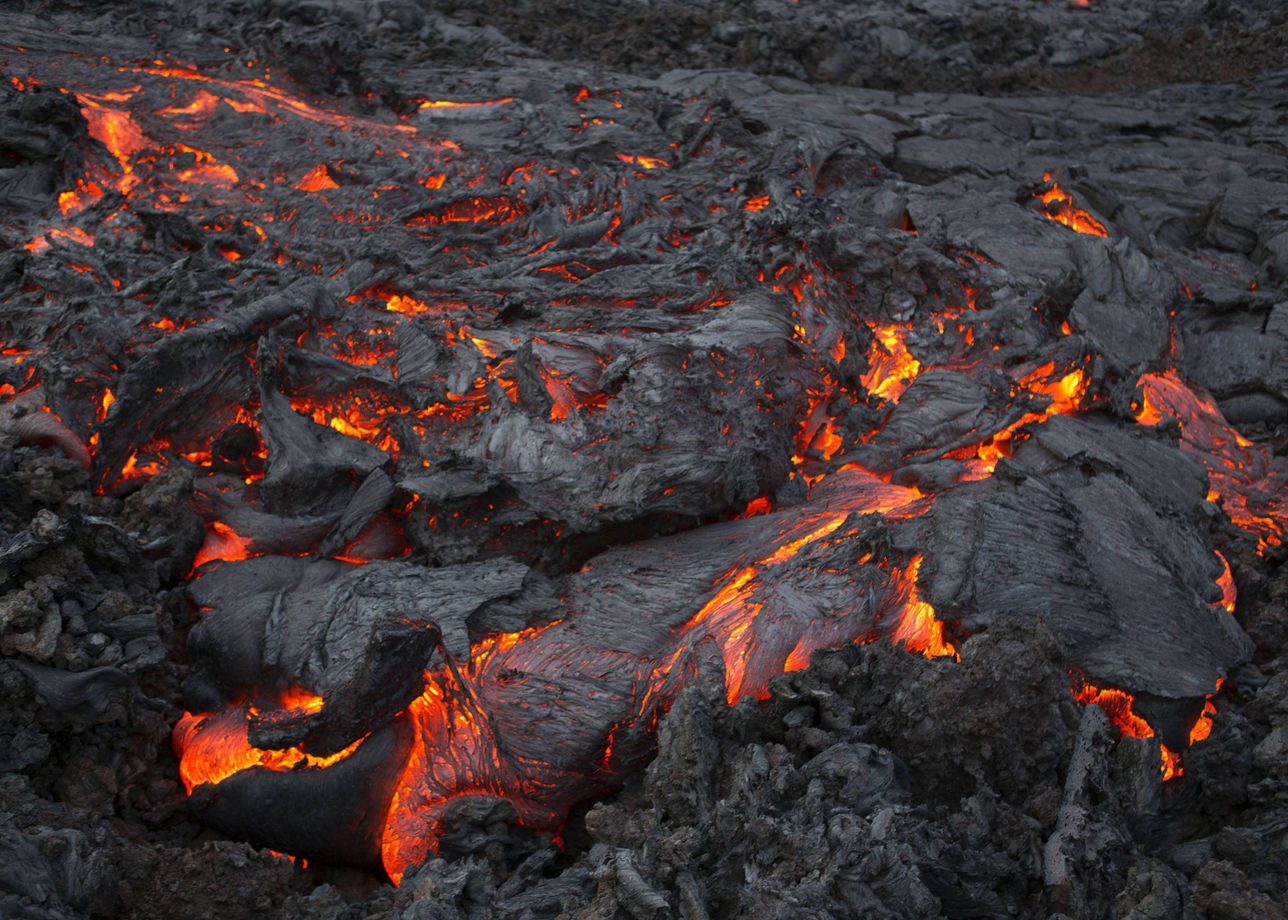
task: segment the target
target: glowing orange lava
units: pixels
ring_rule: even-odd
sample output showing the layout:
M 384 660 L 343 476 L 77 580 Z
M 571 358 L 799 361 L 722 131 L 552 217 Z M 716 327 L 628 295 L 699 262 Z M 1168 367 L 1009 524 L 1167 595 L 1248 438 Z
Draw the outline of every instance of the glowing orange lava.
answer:
M 302 178 L 294 187 L 306 191 L 315 191 L 338 188 L 338 184 L 331 178 L 325 164 L 319 164 Z
M 1046 207 L 1045 213 L 1048 218 L 1059 222 L 1079 233 L 1107 237 L 1106 228 L 1085 211 L 1073 207 L 1072 197 L 1057 185 L 1049 172 L 1044 174 L 1044 181 L 1051 184 L 1049 190 L 1035 194 Z
M 217 559 L 230 560 L 249 558 L 250 552 L 248 539 L 236 533 L 233 529 L 219 520 L 208 524 L 205 541 L 194 558 L 193 569 L 198 568 L 206 562 Z
M 1161 374 L 1143 374 L 1139 382 L 1140 396 L 1132 408 L 1139 424 L 1155 425 L 1164 420 L 1176 420 L 1180 425 L 1182 449 L 1197 456 L 1207 468 L 1213 497 L 1236 525 L 1257 536 L 1259 552 L 1282 542 L 1288 511 L 1283 498 L 1288 472 L 1266 449 L 1253 444 L 1230 426 L 1210 395 L 1199 388 L 1183 381 L 1174 370 Z
M 767 650 L 756 630 L 758 615 L 775 612 L 767 590 L 812 554 L 855 538 L 854 516 L 879 513 L 894 519 L 925 514 L 935 496 L 888 482 L 848 461 L 843 450 L 860 442 L 837 394 L 897 403 L 921 372 L 937 351 L 932 332 L 975 304 L 973 286 L 958 305 L 914 322 L 908 313 L 846 321 L 869 324 L 872 337 L 860 393 L 853 384 L 843 322 L 827 306 L 848 298 L 844 282 L 802 247 L 759 276 L 792 312 L 782 325 L 819 366 L 796 390 L 793 487 L 853 478 L 854 494 L 788 514 L 764 495 L 727 517 L 760 518 L 770 536 L 737 558 L 679 612 L 659 658 L 577 646 L 574 626 L 563 623 L 475 638 L 467 661 L 435 660 L 405 715 L 414 729 L 410 752 L 389 806 L 382 843 L 384 866 L 394 881 L 437 846 L 432 832 L 452 799 L 477 793 L 509 799 L 525 824 L 551 829 L 563 820 L 578 783 L 593 791 L 610 787 L 633 728 L 655 719 L 673 697 L 699 644 L 719 648 L 728 702 L 765 697 L 774 674 L 805 668 L 818 649 L 883 637 L 928 657 L 958 657 L 952 637 L 917 587 L 923 556 L 861 547 L 855 569 L 882 569 L 872 585 L 845 580 L 844 589 L 882 612 L 869 634 L 855 635 L 852 622 L 797 622 L 780 647 Z M 474 271 L 496 293 L 486 250 L 468 240 L 501 224 L 535 271 L 569 288 L 582 283 L 610 261 L 567 250 L 577 221 L 602 217 L 592 236 L 607 248 L 629 231 L 630 207 L 672 212 L 677 222 L 656 247 L 681 247 L 700 231 L 684 223 L 681 196 L 588 199 L 550 222 L 537 203 L 542 181 L 570 184 L 600 194 L 576 169 L 513 161 L 496 177 L 467 162 L 456 141 L 426 138 L 413 124 L 388 124 L 323 110 L 258 79 L 231 80 L 160 62 L 116 69 L 135 79 L 164 78 L 173 103 L 158 109 L 140 86 L 76 95 L 97 147 L 59 196 L 54 220 L 82 222 L 96 234 L 115 233 L 113 218 L 130 208 L 175 213 L 199 199 L 254 208 L 201 226 L 225 234 L 208 244 L 223 255 L 222 274 L 248 276 L 267 259 L 325 277 L 336 268 L 289 246 L 296 206 L 323 212 L 334 201 L 363 198 L 330 215 L 366 229 L 395 224 L 418 244 L 449 247 L 463 276 Z M 490 313 L 462 303 L 470 295 L 445 282 L 437 288 L 419 279 L 372 280 L 341 304 L 350 325 L 308 329 L 293 345 L 358 381 L 320 394 L 289 395 L 292 408 L 308 419 L 388 452 L 393 472 L 406 434 L 481 422 L 498 400 L 520 401 L 516 353 L 523 344 Z M 1135 417 L 1143 425 L 1179 421 L 1182 447 L 1207 464 L 1214 498 L 1235 523 L 1257 536 L 1260 550 L 1282 542 L 1288 472 L 1227 424 L 1212 397 L 1170 372 L 1142 375 Z M 615 670 L 627 670 L 640 690 L 629 715 L 605 730 L 584 767 L 572 770 L 515 756 L 491 718 L 485 694 L 521 680 L 587 689 Z M 255 766 L 280 772 L 326 768 L 355 752 L 363 738 L 331 757 L 251 747 L 247 724 L 267 697 L 213 713 L 184 714 L 172 734 L 187 791 Z M 290 117 L 380 140 L 381 169 L 406 161 L 403 185 L 358 186 L 359 165 L 323 144 L 290 169 L 263 170 L 234 146 L 194 132 L 240 114 L 268 126 Z M 1004 366 L 1004 382 L 1033 409 L 995 434 L 945 455 L 962 462 L 965 480 L 988 477 L 1037 422 L 1086 409 L 1091 364 Z M 589 423 L 611 396 L 593 391 L 609 358 L 633 332 L 593 340 L 582 365 L 545 356 L 577 352 L 554 338 L 533 340 L 532 365 L 549 400 L 550 441 Z M 253 496 L 268 454 L 262 442 L 246 466 L 218 466 L 213 439 L 177 445 L 157 439 L 132 453 L 119 472 L 121 480 L 153 475 L 176 457 L 207 472 L 234 470 Z M 399 342 L 406 332 L 428 337 L 444 364 L 463 368 L 447 392 L 427 386 L 420 402 L 400 394 Z M 682 173 L 683 160 L 609 152 L 614 186 L 647 187 Z M 1076 698 L 1102 707 L 1125 734 L 1152 737 L 1128 692 L 1076 681 Z M 517 109 L 507 97 L 477 102 L 418 100 L 417 123 L 442 126 Z M 83 263 L 93 263 L 95 236 L 78 226 L 44 227 L 24 248 L 49 260 L 73 251 Z M 1039 197 L 1046 215 L 1077 232 L 1105 237 L 1108 231 L 1048 175 Z M 223 521 L 211 520 L 192 565 L 247 558 L 263 550 Z M 987 346 L 986 323 L 958 325 L 950 368 L 968 364 Z M 723 182 L 731 207 L 759 213 L 772 203 L 756 179 Z M 91 386 L 86 414 L 97 426 L 124 414 L 104 376 Z M 279 709 L 315 713 L 326 703 L 318 694 L 292 686 L 270 702 Z M 206 319 L 135 321 L 148 343 Z M 1190 735 L 1191 743 L 1209 736 L 1216 710 L 1210 698 Z M 1219 606 L 1233 613 L 1237 591 L 1225 558 Z M 693 312 L 730 304 L 738 292 L 718 287 Z M 236 409 L 253 445 L 259 431 L 253 405 Z M 98 282 L 102 266 L 73 264 L 79 283 Z M 1179 755 L 1163 747 L 1164 778 L 1181 775 Z M 782 393 L 756 378 L 756 396 L 769 403 Z M 338 559 L 366 562 L 358 537 Z M 603 101 L 608 94 L 581 88 L 576 101 Z M 618 301 L 630 314 L 647 313 L 642 300 Z M 269 200 L 271 188 L 313 193 Z M 391 510 L 381 522 L 396 531 L 400 518 Z M 968 252 L 972 271 L 989 260 Z M 521 218 L 541 214 L 536 230 Z M 742 217 L 745 230 L 765 218 Z M 582 307 L 572 298 L 554 307 Z M 213 152 L 176 142 L 190 139 Z
M 335 764 L 351 755 L 366 738 L 361 738 L 335 754 L 323 758 L 310 755 L 295 747 L 282 750 L 267 750 L 254 747 L 249 743 L 248 724 L 249 705 L 244 704 L 216 713 L 184 714 L 177 723 L 172 735 L 173 748 L 180 756 L 180 775 L 189 795 L 195 787 L 204 783 L 218 783 L 243 770 L 256 767 L 282 772 L 304 769 L 319 769 Z
M 643 169 L 648 170 L 667 168 L 670 164 L 666 161 L 656 158 L 642 156 L 623 154 L 618 153 L 617 156 L 622 161 L 636 165 Z
M 1029 412 L 986 440 L 976 445 L 951 451 L 945 455 L 964 461 L 966 468 L 961 480 L 966 481 L 982 479 L 991 476 L 1000 458 L 1012 456 L 1013 442 L 1021 428 L 1058 414 L 1072 414 L 1077 411 L 1085 393 L 1087 384 L 1085 372 L 1077 368 L 1062 374 L 1055 369 L 1054 363 L 1048 362 L 1023 376 L 1018 385 L 1029 393 L 1046 397 L 1051 401 L 1039 412 Z
M 923 557 L 919 555 L 914 557 L 901 578 L 906 585 L 907 599 L 898 628 L 893 635 L 893 641 L 904 646 L 911 651 L 920 652 L 929 658 L 949 656 L 959 659 L 957 649 L 944 638 L 944 624 L 937 618 L 931 605 L 921 599 L 917 591 L 916 583 Z
M 921 371 L 920 362 L 910 354 L 905 343 L 911 329 L 910 324 L 889 324 L 873 327 L 874 339 L 869 356 L 869 371 L 860 378 L 863 386 L 870 392 L 884 399 L 896 401 Z
M 1075 674 L 1073 693 L 1080 702 L 1100 707 L 1122 734 L 1141 739 L 1154 737 L 1154 732 L 1147 722 L 1134 711 L 1134 699 L 1132 695 L 1119 689 L 1099 687 Z M 1211 698 L 1220 690 L 1222 681 L 1218 680 L 1216 686 L 1205 702 L 1203 710 L 1187 737 L 1189 745 L 1204 740 L 1210 735 L 1216 710 Z M 1160 745 L 1160 771 L 1165 782 L 1183 775 L 1180 753 L 1169 749 L 1166 745 Z

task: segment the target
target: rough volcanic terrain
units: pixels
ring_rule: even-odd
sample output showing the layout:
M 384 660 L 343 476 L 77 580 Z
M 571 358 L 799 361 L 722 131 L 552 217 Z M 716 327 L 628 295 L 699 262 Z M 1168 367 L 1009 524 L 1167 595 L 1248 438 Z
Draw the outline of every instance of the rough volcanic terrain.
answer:
M 1288 209 L 1288 14 L 1271 0 L 899 3 L 493 3 L 488 0 L 221 0 L 196 7 L 158 3 L 29 3 L 0 6 L 0 918 L 442 918 L 1275 918 L 1288 913 Z M 198 760 L 216 724 L 278 762 Z M 568 755 L 557 783 L 531 766 L 544 742 Z M 311 814 L 319 787 L 339 818 Z M 338 838 L 349 808 L 362 832 Z

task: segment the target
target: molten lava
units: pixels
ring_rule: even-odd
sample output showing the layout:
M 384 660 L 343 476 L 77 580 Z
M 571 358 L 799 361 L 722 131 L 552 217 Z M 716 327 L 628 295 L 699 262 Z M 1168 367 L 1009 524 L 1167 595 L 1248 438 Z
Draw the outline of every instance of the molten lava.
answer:
M 1255 535 L 1261 552 L 1283 542 L 1287 508 L 1284 502 L 1284 488 L 1288 481 L 1288 469 L 1266 449 L 1250 442 L 1228 424 L 1212 397 L 1200 388 L 1182 381 L 1174 370 L 1161 374 L 1143 374 L 1139 382 L 1139 397 L 1132 408 L 1138 423 L 1152 426 L 1167 420 L 1175 420 L 1180 426 L 1182 449 L 1200 458 L 1208 471 L 1213 498 L 1236 525 Z
M 173 730 L 173 746 L 180 755 L 180 774 L 188 793 L 203 783 L 216 784 L 238 772 L 254 767 L 280 772 L 288 772 L 303 769 L 321 769 L 339 762 L 354 753 L 365 739 L 360 739 L 334 755 L 319 757 L 307 754 L 298 748 L 269 750 L 253 747 L 248 739 L 248 719 L 254 708 L 248 703 L 218 712 L 196 715 L 185 713 Z M 283 701 L 283 708 L 309 708 L 295 705 L 288 699 Z
M 918 596 L 916 582 L 920 570 L 921 556 L 915 556 L 901 579 L 907 586 L 907 600 L 898 626 L 892 640 L 912 651 L 920 652 L 929 658 L 949 656 L 960 659 L 957 649 L 944 638 L 944 625 L 936 616 L 932 607 Z
M 77 276 L 117 271 L 108 293 L 141 309 L 133 324 L 147 336 L 123 350 L 197 374 L 179 349 L 199 332 L 254 331 L 226 364 L 194 384 L 176 374 L 177 411 L 110 360 L 70 389 L 84 403 L 78 426 L 94 446 L 103 492 L 176 464 L 239 494 L 229 505 L 260 514 L 265 501 L 269 392 L 279 395 L 320 451 L 330 437 L 374 460 L 362 472 L 407 490 L 330 557 L 355 562 L 409 552 L 400 528 L 413 525 L 442 539 L 443 558 L 472 548 L 496 557 L 512 551 L 494 533 L 473 543 L 465 523 L 502 521 L 541 545 L 569 529 L 599 539 L 620 523 L 634 534 L 644 517 L 574 519 L 545 501 L 543 459 L 572 456 L 588 485 L 610 494 L 622 481 L 658 476 L 661 507 L 674 487 L 662 476 L 702 451 L 737 455 L 725 505 L 706 517 L 765 526 L 767 535 L 715 570 L 646 653 L 583 636 L 574 614 L 515 632 L 475 634 L 460 662 L 443 652 L 424 667 L 423 688 L 405 710 L 412 740 L 383 820 L 383 864 L 393 880 L 433 851 L 450 802 L 473 794 L 506 799 L 526 825 L 555 830 L 575 803 L 610 790 L 646 756 L 649 732 L 709 647 L 722 665 L 728 702 L 767 697 L 773 675 L 806 667 L 814 650 L 884 638 L 928 657 L 956 657 L 959 626 L 943 623 L 917 589 L 924 555 L 862 542 L 862 519 L 895 522 L 927 515 L 939 485 L 902 486 L 893 466 L 868 470 L 853 462 L 927 370 L 980 367 L 1000 347 L 975 309 L 976 282 L 887 313 L 859 312 L 859 283 L 799 244 L 774 243 L 775 260 L 747 270 L 738 265 L 688 300 L 667 288 L 618 290 L 614 280 L 630 259 L 661 260 L 702 246 L 718 208 L 745 229 L 765 222 L 781 204 L 752 180 L 721 183 L 734 197 L 714 206 L 707 188 L 681 186 L 687 152 L 639 144 L 670 159 L 608 150 L 609 179 L 529 157 L 489 160 L 436 131 L 519 108 L 510 97 L 478 102 L 417 100 L 413 123 L 387 123 L 330 112 L 260 80 L 223 78 L 160 62 L 122 67 L 83 61 L 66 75 L 97 147 L 25 247 L 39 258 L 92 257 L 96 234 L 139 236 L 141 251 L 176 259 L 204 245 L 176 215 L 194 214 L 225 278 L 275 287 L 299 276 L 322 281 L 287 298 L 310 302 L 282 331 L 232 297 L 186 316 L 162 316 L 155 289 L 180 284 L 163 270 L 138 278 L 105 262 Z M 1170 371 L 1141 375 L 1134 415 L 1141 425 L 1179 422 L 1181 446 L 1206 464 L 1216 502 L 1265 549 L 1282 542 L 1288 472 L 1227 424 L 1211 397 Z M 281 773 L 326 769 L 358 751 L 364 738 L 327 757 L 251 746 L 248 725 L 260 708 L 317 714 L 325 700 L 296 686 L 211 713 L 184 714 L 173 732 L 187 791 L 254 768 Z M 1095 398 L 1091 361 L 1045 358 L 995 363 L 995 373 L 1027 411 L 987 434 L 975 427 L 942 454 L 961 469 L 959 481 L 982 480 L 1047 418 L 1082 413 Z M 550 694 L 594 694 L 613 679 L 626 681 L 621 716 L 558 764 L 531 754 L 521 742 L 557 717 L 532 708 L 517 727 L 494 716 L 524 683 Z M 334 260 L 368 258 L 348 242 L 329 251 L 298 228 L 324 223 L 393 241 L 400 259 L 440 258 L 412 284 L 393 271 L 360 263 L 352 287 Z M 710 442 L 669 452 L 670 383 L 691 374 L 713 392 L 701 412 L 722 422 Z M 263 554 L 259 530 L 229 524 L 212 503 L 193 570 Z M 1126 735 L 1152 737 L 1129 692 L 1076 680 L 1076 697 L 1101 706 Z M 1049 175 L 1039 197 L 1047 216 L 1082 234 L 1108 235 Z M 288 133 L 295 160 L 221 137 L 221 123 Z M 783 598 L 824 583 L 844 586 L 843 602 L 805 622 Z M 494 271 L 497 257 L 521 258 L 523 275 L 550 284 L 558 296 L 532 296 Z M 774 440 L 786 446 L 752 473 L 735 438 Z M 363 149 L 386 179 L 374 189 L 358 179 L 362 163 L 337 151 Z M 613 466 L 628 429 L 650 463 Z M 1209 698 L 1189 740 L 1206 738 L 1217 710 Z M 1219 606 L 1233 613 L 1237 595 L 1226 563 Z M 854 552 L 844 565 L 808 567 L 839 546 Z M 131 85 L 107 93 L 87 91 L 106 73 Z M 796 380 L 787 359 L 803 352 L 816 365 Z M 16 364 L 47 342 L 4 348 Z M 1164 777 L 1180 776 L 1179 755 L 1164 749 Z M 622 394 L 652 386 L 648 412 Z M 731 433 L 739 411 L 754 422 Z M 728 347 L 720 337 L 754 330 Z M 504 452 L 514 429 L 521 451 Z M 754 369 L 740 377 L 732 355 Z M 761 301 L 782 311 L 766 320 Z
M 1074 696 L 1085 705 L 1098 705 L 1106 714 L 1112 723 L 1122 734 L 1135 738 L 1151 738 L 1155 735 L 1148 723 L 1133 711 L 1134 698 L 1129 693 L 1111 688 L 1101 688 L 1082 680 L 1076 680 L 1074 688 Z M 1165 781 L 1174 779 L 1182 774 L 1179 754 L 1161 745 L 1161 756 L 1160 771 Z M 1192 734 L 1191 741 L 1196 740 Z
M 909 353 L 905 343 L 912 326 L 905 324 L 874 326 L 874 337 L 869 362 L 869 369 L 862 379 L 863 386 L 870 392 L 885 399 L 896 400 L 916 377 L 921 369 L 921 363 Z
M 1044 180 L 1051 187 L 1034 195 L 1044 204 L 1046 216 L 1080 233 L 1103 237 L 1107 237 L 1106 228 L 1085 211 L 1074 207 L 1072 197 L 1056 183 L 1049 172 L 1044 174 Z

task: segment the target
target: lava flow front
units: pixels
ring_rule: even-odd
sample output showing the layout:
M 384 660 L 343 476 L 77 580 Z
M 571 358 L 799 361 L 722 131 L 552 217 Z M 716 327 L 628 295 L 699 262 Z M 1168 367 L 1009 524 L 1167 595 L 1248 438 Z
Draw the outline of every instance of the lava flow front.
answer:
M 90 452 L 98 490 L 124 494 L 165 470 L 187 475 L 207 533 L 191 553 L 190 591 L 202 616 L 192 631 L 188 711 L 173 731 L 185 785 L 213 824 L 281 851 L 380 864 L 394 881 L 433 852 L 462 800 L 504 802 L 521 825 L 556 833 L 575 804 L 610 792 L 647 761 L 657 721 L 684 687 L 719 680 L 729 703 L 768 696 L 774 676 L 806 667 L 815 650 L 883 639 L 944 660 L 1000 617 L 1045 624 L 1068 658 L 1078 699 L 1102 706 L 1129 735 L 1161 735 L 1164 773 L 1179 775 L 1178 751 L 1210 728 L 1219 681 L 1248 656 L 1229 567 L 1215 550 L 1209 499 L 1263 551 L 1283 542 L 1283 469 L 1228 424 L 1211 396 L 1181 378 L 1169 351 L 1129 360 L 1106 345 L 1106 296 L 1071 299 L 1024 286 L 996 258 L 922 236 L 907 210 L 878 214 L 878 169 L 851 148 L 780 125 L 762 139 L 713 96 L 589 86 L 551 88 L 536 108 L 518 86 L 461 82 L 459 99 L 409 95 L 360 117 L 303 100 L 263 73 L 174 62 L 39 58 L 12 51 L 13 92 L 45 107 L 71 138 L 48 209 L 5 230 L 22 236 L 28 284 L 2 315 L 7 396 L 50 409 L 18 433 Z M 1130 287 L 1130 240 L 1040 170 L 1012 190 L 1008 217 L 1107 275 L 1106 292 Z M 59 306 L 49 322 L 22 307 L 35 297 Z

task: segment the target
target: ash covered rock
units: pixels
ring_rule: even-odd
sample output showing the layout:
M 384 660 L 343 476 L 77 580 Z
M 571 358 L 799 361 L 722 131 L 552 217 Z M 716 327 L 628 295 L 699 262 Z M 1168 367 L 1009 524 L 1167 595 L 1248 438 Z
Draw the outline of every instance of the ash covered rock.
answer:
M 165 470 L 148 479 L 140 489 L 125 499 L 123 527 L 139 545 L 140 554 L 155 565 L 159 584 L 168 586 L 176 583 L 190 571 L 193 559 L 204 541 L 205 527 L 193 508 L 193 481 L 190 472 L 177 468 Z
M 115 902 L 108 876 L 112 868 L 109 852 L 101 846 L 102 840 L 93 840 L 75 829 L 56 830 L 44 827 L 26 831 L 16 826 L 9 814 L 0 819 L 0 847 L 5 867 L 0 883 L 0 904 L 7 916 L 33 920 L 81 915 L 90 913 L 105 914 Z
M 139 672 L 160 663 L 165 654 L 161 632 L 173 626 L 177 598 L 160 592 L 161 581 L 125 521 L 121 501 L 91 496 L 84 471 L 77 462 L 47 451 L 20 448 L 9 456 L 18 462 L 6 475 L 7 490 L 18 499 L 10 504 L 0 543 L 5 548 L 0 570 L 0 649 L 5 653 L 66 671 L 81 671 L 91 667 L 113 667 Z

